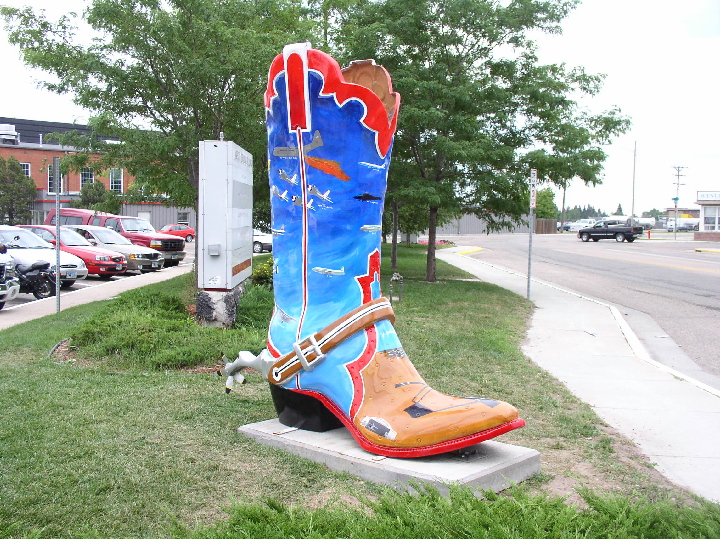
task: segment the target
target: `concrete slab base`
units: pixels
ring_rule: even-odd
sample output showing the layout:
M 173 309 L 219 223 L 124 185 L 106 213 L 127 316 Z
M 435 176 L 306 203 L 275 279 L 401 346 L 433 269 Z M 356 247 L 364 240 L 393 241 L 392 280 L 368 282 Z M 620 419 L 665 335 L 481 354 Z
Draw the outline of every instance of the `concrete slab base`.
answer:
M 500 491 L 529 478 L 540 471 L 540 453 L 534 450 L 490 440 L 465 449 L 460 452 L 410 459 L 390 458 L 372 454 L 361 449 L 346 428 L 341 428 L 321 433 L 306 431 L 284 426 L 276 419 L 241 426 L 238 431 L 260 442 L 326 465 L 332 470 L 348 472 L 370 482 L 412 490 L 412 482 L 429 483 L 443 493 L 447 493 L 448 484 L 462 484 L 478 490 Z

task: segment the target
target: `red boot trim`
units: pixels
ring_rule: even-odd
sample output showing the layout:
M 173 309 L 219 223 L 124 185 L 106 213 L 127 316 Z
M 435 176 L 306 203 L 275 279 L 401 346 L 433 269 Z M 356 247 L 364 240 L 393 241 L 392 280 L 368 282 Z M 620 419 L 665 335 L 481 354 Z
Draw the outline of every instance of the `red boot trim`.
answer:
M 464 448 L 488 440 L 526 425 L 525 420 L 519 418 L 486 430 L 459 438 L 428 446 L 411 448 L 382 446 L 366 439 L 353 423 L 330 399 L 318 392 L 306 390 L 292 390 L 315 398 L 322 402 L 343 424 L 363 449 L 374 454 L 396 458 L 413 458 L 429 456 Z

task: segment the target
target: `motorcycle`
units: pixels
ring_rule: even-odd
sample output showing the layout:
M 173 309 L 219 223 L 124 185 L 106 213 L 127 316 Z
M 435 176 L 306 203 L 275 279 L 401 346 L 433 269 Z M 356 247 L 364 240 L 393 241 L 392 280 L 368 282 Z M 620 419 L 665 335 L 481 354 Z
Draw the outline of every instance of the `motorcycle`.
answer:
M 50 262 L 38 261 L 30 265 L 18 264 L 16 267 L 17 276 L 20 282 L 20 293 L 32 293 L 38 299 L 43 299 L 55 295 L 56 287 L 55 274 L 49 270 Z

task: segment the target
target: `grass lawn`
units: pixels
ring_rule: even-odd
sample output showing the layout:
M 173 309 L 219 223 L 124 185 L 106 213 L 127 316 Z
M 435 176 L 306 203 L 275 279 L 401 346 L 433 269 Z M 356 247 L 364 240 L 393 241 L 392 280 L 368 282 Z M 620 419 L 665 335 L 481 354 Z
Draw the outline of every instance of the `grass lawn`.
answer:
M 398 335 L 418 370 L 434 388 L 450 393 L 498 398 L 515 404 L 529 424 L 498 439 L 539 449 L 543 457 L 543 473 L 507 495 L 480 501 L 460 490 L 447 500 L 430 493 L 417 497 L 401 495 L 250 440 L 235 431 L 239 425 L 275 417 L 268 389 L 257 373 L 248 375 L 249 383 L 226 395 L 222 378 L 191 365 L 213 366 L 223 352 L 232 357 L 241 349 L 259 350 L 271 307 L 271 294 L 261 290 L 248 294 L 238 316 L 243 325 L 230 330 L 197 327 L 184 309 L 192 300 L 192 276 L 184 276 L 124 294 L 122 298 L 74 308 L 0 332 L 0 537 L 309 537 L 404 537 L 405 532 L 435 537 L 633 536 L 634 530 L 649 527 L 668 536 L 720 537 L 720 511 L 717 505 L 703 504 L 665 481 L 630 443 L 614 433 L 558 382 L 528 361 L 520 351 L 532 306 L 523 298 L 490 284 L 469 280 L 465 273 L 438 260 L 438 283 L 424 283 L 424 247 L 400 247 L 398 270 L 404 278 L 402 302 L 395 305 Z M 72 343 L 84 342 L 71 361 L 48 353 L 58 342 L 72 336 Z M 482 524 L 514 520 L 523 528 L 508 533 Z M 592 535 L 608 529 L 609 514 L 619 522 L 616 535 Z M 383 257 L 383 286 L 386 291 L 392 271 Z M 614 500 L 581 494 L 583 485 Z M 651 506 L 645 500 L 664 502 Z

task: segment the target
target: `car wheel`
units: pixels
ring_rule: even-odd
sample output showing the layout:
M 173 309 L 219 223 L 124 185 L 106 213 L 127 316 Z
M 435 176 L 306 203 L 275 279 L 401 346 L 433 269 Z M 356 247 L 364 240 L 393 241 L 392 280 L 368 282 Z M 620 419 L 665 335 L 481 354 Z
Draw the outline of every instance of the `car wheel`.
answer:
M 623 242 L 625 239 L 625 235 L 622 233 L 618 233 L 614 235 L 617 242 Z
M 67 288 L 71 287 L 75 284 L 76 280 L 61 280 L 61 287 L 63 288 Z
M 194 238 L 195 237 L 191 234 L 188 234 L 185 239 L 187 243 L 188 242 L 192 242 Z
M 254 242 L 253 245 L 253 252 L 256 253 L 262 253 L 263 249 L 262 244 L 259 242 Z
M 590 239 L 590 235 L 587 233 L 582 233 L 580 237 L 580 239 L 584 242 L 588 242 Z
M 50 280 L 46 279 L 41 282 L 33 292 L 36 299 L 42 299 L 52 297 L 55 293 L 55 288 Z

